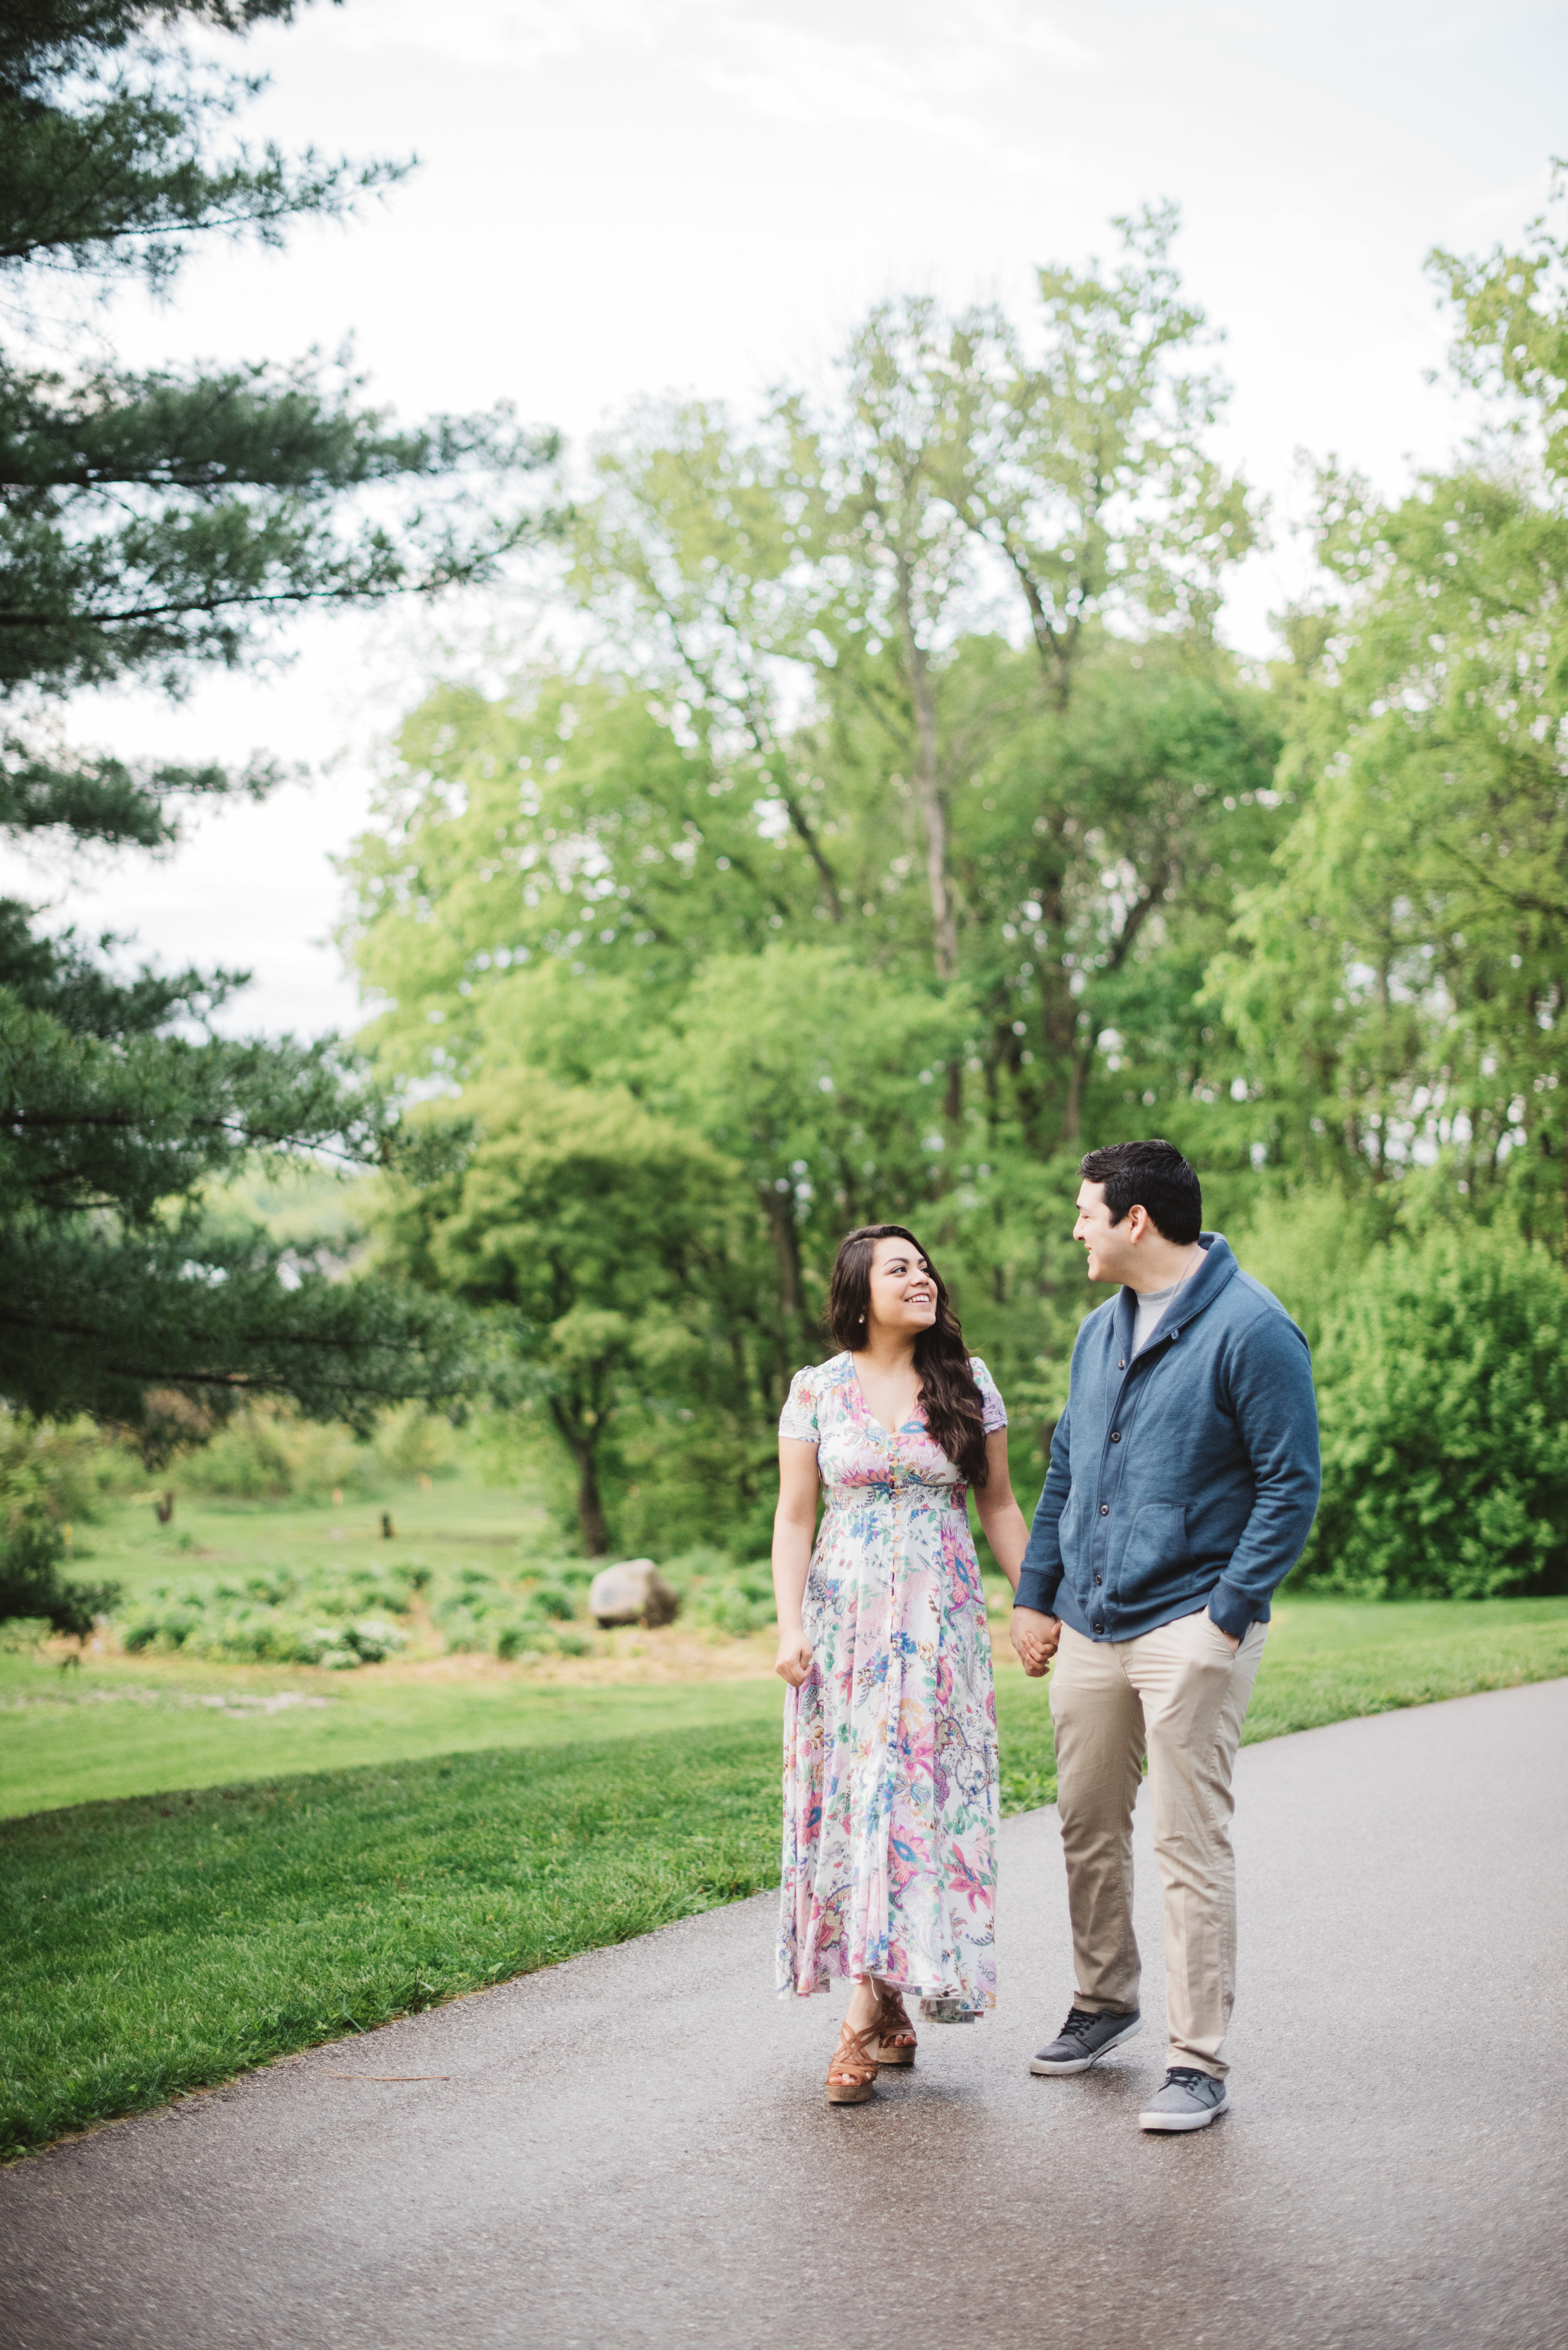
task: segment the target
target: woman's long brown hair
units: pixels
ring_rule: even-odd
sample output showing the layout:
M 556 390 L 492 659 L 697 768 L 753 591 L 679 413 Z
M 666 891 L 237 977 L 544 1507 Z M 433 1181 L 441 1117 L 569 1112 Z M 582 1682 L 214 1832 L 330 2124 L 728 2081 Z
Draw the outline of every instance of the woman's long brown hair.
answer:
M 830 1334 L 839 1347 L 853 1352 L 866 1344 L 870 1306 L 870 1276 L 876 1242 L 894 1237 L 907 1241 L 922 1261 L 936 1291 L 937 1311 L 935 1323 L 917 1338 L 913 1356 L 921 1378 L 921 1400 L 929 1433 L 970 1485 L 980 1487 L 986 1482 L 987 1466 L 982 1398 L 972 1373 L 961 1326 L 939 1272 L 915 1235 L 907 1227 L 886 1223 L 860 1228 L 847 1234 L 840 1244 L 832 1274 L 827 1316 Z

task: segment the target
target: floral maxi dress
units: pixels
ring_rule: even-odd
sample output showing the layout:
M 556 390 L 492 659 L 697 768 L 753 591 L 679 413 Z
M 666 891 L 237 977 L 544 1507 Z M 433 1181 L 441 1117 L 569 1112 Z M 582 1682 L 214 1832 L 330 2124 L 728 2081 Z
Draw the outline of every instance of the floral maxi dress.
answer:
M 826 1509 L 810 1563 L 803 1628 L 815 1655 L 807 1680 L 785 1698 L 783 1879 L 777 1981 L 781 1992 L 812 1993 L 836 1978 L 872 1973 L 922 1998 L 980 2012 L 995 2003 L 994 1902 L 999 1784 L 996 1719 L 987 1620 L 961 1473 L 927 1432 L 922 1412 L 890 1434 L 869 1414 L 849 1354 L 796 1374 L 780 1423 L 781 1436 L 816 1444 Z M 982 1361 L 971 1357 L 988 1432 L 1006 1426 L 1004 1405 Z

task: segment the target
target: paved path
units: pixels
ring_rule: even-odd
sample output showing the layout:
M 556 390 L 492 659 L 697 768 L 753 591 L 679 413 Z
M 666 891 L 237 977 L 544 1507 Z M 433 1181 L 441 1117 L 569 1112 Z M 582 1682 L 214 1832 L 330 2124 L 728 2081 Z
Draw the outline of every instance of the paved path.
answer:
M 1231 2114 L 1195 2137 L 1146 2139 L 1133 2118 L 1164 2050 L 1155 2028 L 1086 2078 L 1034 2081 L 1024 2061 L 1071 1989 L 1055 1814 L 1036 1812 L 1003 1831 L 1002 2006 L 982 2025 L 926 2031 L 915 2072 L 888 2078 L 873 2106 L 829 2113 L 819 2085 L 838 2001 L 784 2005 L 767 1992 L 774 1901 L 766 1896 L 296 2060 L 0 2173 L 0 2338 L 17 2350 L 1564 2350 L 1568 2330 L 1568 1680 L 1332 1727 L 1244 1751 L 1239 1773 L 1243 1949 Z M 1162 2004 L 1153 1866 L 1140 1856 L 1147 2012 Z M 334 2078 L 340 2071 L 445 2076 L 402 2085 Z

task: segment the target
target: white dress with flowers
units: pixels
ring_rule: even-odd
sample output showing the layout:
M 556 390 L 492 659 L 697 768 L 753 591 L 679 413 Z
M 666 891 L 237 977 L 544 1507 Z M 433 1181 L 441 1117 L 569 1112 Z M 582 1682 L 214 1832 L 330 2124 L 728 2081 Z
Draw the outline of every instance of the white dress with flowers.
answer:
M 930 2002 L 940 1998 L 978 2012 L 995 2003 L 994 1902 L 999 1787 L 996 1719 L 987 1620 L 961 1473 L 928 1434 L 921 1411 L 891 1434 L 870 1415 L 848 1353 L 796 1374 L 780 1423 L 781 1436 L 815 1444 L 826 1506 L 812 1556 L 804 1604 L 804 1635 L 815 1652 L 806 1682 L 785 1697 L 783 1884 L 777 1974 L 780 1991 L 807 1994 L 839 1978 L 872 1973 Z M 989 1432 L 1007 1425 L 1002 1401 L 982 1361 L 971 1357 Z

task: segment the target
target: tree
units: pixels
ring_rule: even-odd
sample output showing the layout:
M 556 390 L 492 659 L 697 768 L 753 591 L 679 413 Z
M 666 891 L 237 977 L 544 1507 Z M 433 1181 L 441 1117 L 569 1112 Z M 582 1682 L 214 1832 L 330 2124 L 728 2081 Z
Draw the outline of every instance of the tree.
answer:
M 597 452 L 597 492 L 572 517 L 569 580 L 590 629 L 571 668 L 534 670 L 496 700 L 439 687 L 403 727 L 373 832 L 356 847 L 350 952 L 383 1005 L 364 1039 L 386 1074 L 472 1091 L 524 1066 L 594 1097 L 613 1086 L 714 1148 L 733 1169 L 723 1322 L 732 1364 L 727 1407 L 765 1444 L 789 1371 L 821 1350 L 826 1277 L 841 1231 L 865 1217 L 910 1220 L 939 1251 L 975 1338 L 1019 1402 L 1023 1443 L 1055 1412 L 1053 1368 L 1083 1305 L 1081 1270 L 1058 1212 L 1064 1181 L 1085 1139 L 1158 1127 L 1218 1165 L 1235 1192 L 1255 1179 L 1227 1096 L 1234 1043 L 1198 996 L 1242 889 L 1259 883 L 1293 811 L 1274 789 L 1277 708 L 1211 638 L 1212 583 L 1251 528 L 1241 490 L 1207 464 L 1199 443 L 1219 391 L 1185 362 L 1202 321 L 1179 296 L 1165 217 L 1130 225 L 1121 270 L 1050 273 L 1039 358 L 1003 322 L 949 320 L 927 301 L 882 305 L 852 340 L 831 400 L 780 395 L 749 432 L 707 403 L 641 408 Z M 1019 563 L 1066 601 L 1055 647 L 1015 625 Z M 644 1507 L 652 1478 L 624 1448 L 605 1472 Z
M 710 957 L 681 1002 L 650 1073 L 657 1095 L 744 1170 L 775 1263 L 776 1307 L 762 1329 L 764 1397 L 781 1409 L 792 1373 L 826 1343 L 824 1312 L 833 1251 L 841 1232 L 865 1221 L 919 1217 L 943 1191 L 940 1109 L 948 1066 L 961 1058 L 961 1010 L 929 991 L 863 968 L 846 947 L 796 944 Z
M 1353 476 L 1325 468 L 1319 484 L 1319 546 L 1333 590 L 1320 609 L 1297 616 L 1296 639 L 1306 660 L 1281 779 L 1301 806 L 1272 881 L 1243 902 L 1233 954 L 1216 968 L 1211 997 L 1240 1032 L 1245 1065 L 1258 1079 L 1268 1149 L 1288 1168 L 1357 1190 L 1387 1190 L 1427 1164 L 1476 1207 L 1514 1193 L 1530 1226 L 1553 1237 L 1568 1230 L 1568 1135 L 1561 1078 L 1561 1025 L 1568 1002 L 1568 640 L 1561 595 L 1568 561 L 1561 383 L 1552 369 L 1568 335 L 1568 251 L 1542 221 L 1524 250 L 1467 264 L 1437 255 L 1432 266 L 1457 305 L 1459 375 L 1495 393 L 1499 426 L 1452 471 L 1425 474 L 1407 496 L 1386 505 Z
M 954 343 L 961 405 L 970 428 L 952 442 L 954 508 L 1004 564 L 1023 599 L 1047 691 L 1056 708 L 1066 709 L 1096 620 L 1106 615 L 1207 636 L 1219 606 L 1220 574 L 1258 542 L 1259 523 L 1241 477 L 1227 477 L 1203 446 L 1229 393 L 1216 374 L 1182 363 L 1210 331 L 1203 313 L 1185 299 L 1169 257 L 1179 217 L 1168 203 L 1116 221 L 1123 259 L 1114 273 L 1052 265 L 1037 273 L 1045 336 L 1037 355 L 1002 313 L 978 312 L 961 323 Z
M 130 763 L 66 744 L 54 713 L 78 687 L 148 680 L 177 693 L 200 664 L 239 662 L 277 618 L 307 604 L 347 606 L 483 577 L 540 526 L 503 485 L 549 455 L 505 411 L 398 430 L 344 372 L 310 360 L 223 369 L 125 371 L 97 353 L 65 367 L 28 336 L 26 306 L 45 282 L 90 294 L 132 274 L 166 292 L 196 238 L 254 235 L 275 243 L 299 214 L 343 215 L 401 170 L 253 152 L 226 140 L 229 117 L 255 87 L 219 62 L 199 68 L 171 39 L 179 20 L 229 35 L 293 13 L 292 0 L 36 0 L 0 27 L 0 265 L 20 328 L 0 358 L 0 818 L 9 831 L 144 850 L 173 839 L 184 799 L 266 788 L 269 774 Z M 304 1153 L 359 1166 L 395 1150 L 391 1111 L 326 1047 L 225 1041 L 212 1024 L 238 974 L 114 977 L 99 951 L 41 932 L 27 908 L 0 907 L 0 1395 L 41 1413 L 91 1410 L 140 1427 L 151 1454 L 165 1440 L 146 1399 L 152 1388 L 200 1394 L 210 1419 L 259 1388 L 361 1421 L 382 1398 L 452 1396 L 473 1370 L 472 1351 L 450 1305 L 352 1280 L 324 1255 L 216 1229 L 203 1199 L 255 1157 Z
M 603 1465 L 638 1415 L 672 1419 L 691 1395 L 714 1405 L 731 1375 L 711 1308 L 722 1287 L 733 1181 L 722 1159 L 698 1139 L 650 1115 L 625 1093 L 562 1088 L 526 1068 L 485 1079 L 465 1096 L 462 1132 L 468 1139 L 460 1168 L 431 1186 L 395 1188 L 382 1230 L 382 1256 L 432 1289 L 480 1306 L 502 1306 L 515 1317 L 523 1355 L 548 1418 L 575 1470 L 579 1534 L 589 1557 L 603 1557 L 610 1546 Z

